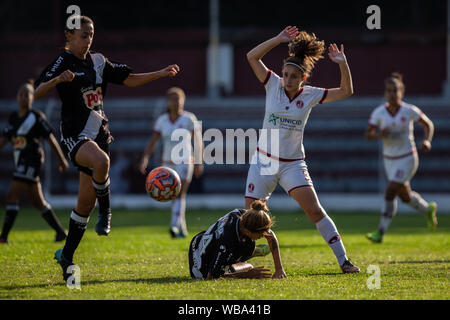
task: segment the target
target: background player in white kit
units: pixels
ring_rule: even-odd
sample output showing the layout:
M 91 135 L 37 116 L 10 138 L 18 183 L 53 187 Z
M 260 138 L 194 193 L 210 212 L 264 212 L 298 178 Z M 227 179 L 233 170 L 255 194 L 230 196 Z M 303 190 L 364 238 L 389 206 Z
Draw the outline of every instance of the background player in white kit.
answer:
M 142 174 L 146 174 L 147 167 L 149 158 L 153 153 L 159 139 L 162 138 L 163 146 L 162 165 L 174 169 L 180 176 L 182 187 L 179 197 L 172 201 L 172 214 L 170 232 L 173 238 L 181 237 L 182 238 L 187 236 L 187 229 L 185 217 L 186 201 L 186 196 L 193 174 L 198 178 L 203 174 L 203 166 L 200 161 L 196 161 L 194 166 L 194 155 L 191 148 L 185 149 L 186 154 L 182 154 L 182 163 L 176 165 L 177 160 L 172 158 L 172 152 L 174 147 L 180 143 L 176 140 L 172 141 L 172 133 L 178 129 L 183 129 L 188 131 L 190 135 L 186 141 L 191 141 L 191 137 L 197 140 L 196 144 L 200 148 L 193 150 L 199 153 L 203 151 L 203 143 L 201 137 L 201 133 L 197 127 L 197 118 L 193 113 L 184 111 L 185 93 L 181 88 L 174 87 L 167 90 L 167 112 L 158 117 L 154 126 L 154 132 L 146 148 L 140 163 L 140 170 Z M 196 159 L 201 160 L 201 154 L 196 154 Z
M 335 44 L 330 44 L 328 56 L 331 60 L 339 65 L 341 73 L 341 84 L 339 88 L 331 89 L 325 89 L 308 86 L 304 84 L 316 62 L 323 57 L 325 46 L 323 41 L 319 41 L 314 35 L 303 31 L 299 32 L 297 28 L 289 26 L 278 35 L 252 49 L 247 55 L 249 63 L 259 81 L 264 83 L 266 91 L 266 102 L 263 129 L 279 131 L 279 141 L 270 141 L 270 134 L 267 138 L 268 143 L 265 147 L 260 136 L 257 150 L 253 158 L 248 172 L 246 198 L 246 209 L 256 199 L 268 200 L 278 182 L 290 196 L 295 199 L 311 221 L 316 225 L 318 230 L 333 251 L 343 272 L 349 274 L 361 271 L 348 260 L 344 246 L 335 225 L 320 204 L 308 173 L 302 141 L 304 128 L 313 106 L 321 103 L 334 101 L 348 97 L 353 94 L 353 85 L 343 46 L 340 51 Z M 261 60 L 263 56 L 279 44 L 289 42 L 289 57 L 284 61 L 281 78 L 266 67 Z M 267 174 L 264 164 L 270 162 L 278 165 L 278 172 Z
M 385 200 L 378 231 L 366 235 L 368 239 L 374 242 L 382 242 L 382 237 L 386 232 L 397 210 L 397 195 L 405 203 L 426 215 L 429 227 L 433 229 L 437 228 L 437 220 L 436 216 L 437 206 L 435 202 L 426 202 L 418 193 L 411 190 L 410 181 L 417 171 L 418 165 L 418 158 L 416 146 L 414 139 L 414 122 L 417 121 L 424 129 L 425 137 L 420 147 L 423 152 L 430 152 L 434 130 L 434 126 L 431 120 L 418 108 L 402 101 L 405 89 L 401 74 L 395 73 L 385 80 L 385 95 L 387 103 L 378 107 L 372 112 L 369 122 L 369 126 L 365 134 L 366 139 L 370 140 L 383 138 L 383 152 L 385 169 L 388 180 L 388 185 L 385 191 Z

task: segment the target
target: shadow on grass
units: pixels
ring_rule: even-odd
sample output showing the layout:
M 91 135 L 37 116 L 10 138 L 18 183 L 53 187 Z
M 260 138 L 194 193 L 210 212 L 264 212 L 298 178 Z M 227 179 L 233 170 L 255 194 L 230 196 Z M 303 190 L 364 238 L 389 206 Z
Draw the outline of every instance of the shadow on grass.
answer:
M 417 261 L 412 260 L 410 261 L 390 261 L 389 264 L 425 264 L 430 263 L 434 264 L 434 263 L 438 264 L 443 263 L 450 263 L 450 260 L 415 260 Z
M 81 281 L 81 286 L 86 285 L 91 285 L 111 283 L 132 283 L 139 284 L 137 283 L 158 284 L 169 284 L 174 283 L 195 282 L 200 280 L 193 279 L 188 277 L 163 277 L 159 278 L 135 279 L 119 279 L 103 280 L 99 280 Z M 10 286 L 0 286 L 0 290 L 18 290 L 38 288 L 59 287 L 67 286 L 63 281 L 59 283 L 49 283 L 41 284 Z

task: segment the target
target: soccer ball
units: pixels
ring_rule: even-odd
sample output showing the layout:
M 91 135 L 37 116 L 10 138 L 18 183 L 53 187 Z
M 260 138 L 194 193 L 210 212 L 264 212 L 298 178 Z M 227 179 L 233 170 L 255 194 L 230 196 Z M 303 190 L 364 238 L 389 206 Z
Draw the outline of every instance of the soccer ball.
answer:
M 167 167 L 159 167 L 154 169 L 147 175 L 146 182 L 146 191 L 148 195 L 152 198 L 157 201 L 164 202 L 170 201 L 174 199 L 180 194 L 181 188 L 181 182 L 180 178 L 178 174 L 175 170 Z

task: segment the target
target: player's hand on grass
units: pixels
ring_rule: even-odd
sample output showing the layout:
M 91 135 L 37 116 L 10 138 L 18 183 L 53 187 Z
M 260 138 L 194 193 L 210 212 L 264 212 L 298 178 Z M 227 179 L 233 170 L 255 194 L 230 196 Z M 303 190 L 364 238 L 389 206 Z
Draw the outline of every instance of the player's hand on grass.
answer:
M 272 279 L 276 279 L 287 278 L 287 276 L 284 270 L 285 269 L 278 269 L 280 270 L 276 270 L 274 274 L 272 275 Z
M 168 77 L 166 76 L 172 77 L 176 76 L 179 72 L 180 71 L 180 67 L 178 65 L 174 64 L 172 65 L 170 65 L 160 71 L 163 76 L 164 77 Z
M 421 149 L 423 152 L 427 152 L 431 151 L 431 142 L 428 140 L 424 140 L 421 144 Z
M 332 60 L 334 62 L 338 64 L 342 64 L 347 62 L 346 57 L 344 53 L 344 47 L 341 43 L 340 50 L 338 49 L 337 45 L 333 43 L 334 44 L 330 44 L 328 50 L 328 55 L 331 61 Z
M 72 71 L 68 70 L 67 70 L 63 72 L 55 79 L 57 79 L 57 83 L 67 82 L 71 82 L 74 79 L 75 75 Z
M 276 38 L 282 43 L 290 42 L 299 32 L 297 27 L 295 26 L 288 26 L 279 34 L 278 34 Z

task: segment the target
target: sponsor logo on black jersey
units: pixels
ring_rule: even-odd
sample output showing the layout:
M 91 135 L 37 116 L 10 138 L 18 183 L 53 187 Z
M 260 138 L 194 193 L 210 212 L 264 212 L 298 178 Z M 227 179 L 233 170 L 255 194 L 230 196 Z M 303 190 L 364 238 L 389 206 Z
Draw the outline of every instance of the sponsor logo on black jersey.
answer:
M 95 91 L 93 90 L 89 90 L 83 93 L 83 96 L 85 104 L 89 109 L 92 109 L 97 106 L 101 106 L 103 103 L 103 98 L 102 91 L 100 87 L 98 87 Z

